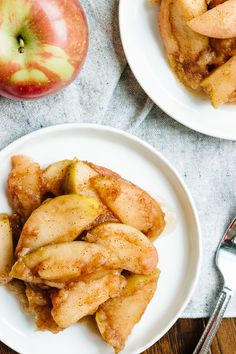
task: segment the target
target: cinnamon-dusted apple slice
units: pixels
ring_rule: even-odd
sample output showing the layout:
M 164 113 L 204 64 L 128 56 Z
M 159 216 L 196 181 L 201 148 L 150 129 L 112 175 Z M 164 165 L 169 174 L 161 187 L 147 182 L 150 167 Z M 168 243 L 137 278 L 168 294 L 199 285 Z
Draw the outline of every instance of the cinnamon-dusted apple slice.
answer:
M 93 275 L 75 283 L 69 284 L 64 288 L 56 292 L 52 296 L 52 300 L 53 308 L 51 313 L 56 323 L 62 328 L 66 328 L 75 323 L 85 316 L 94 314 L 99 306 L 107 300 L 112 297 L 118 296 L 126 284 L 125 277 L 121 276 L 119 271 L 110 271 L 106 274 L 100 275 L 97 278 Z
M 200 15 L 196 17 L 188 22 L 189 27 L 194 31 L 202 35 L 213 38 L 224 39 L 236 37 L 236 0 L 228 0 L 223 3 Z
M 155 292 L 159 275 L 159 270 L 157 270 L 150 275 L 130 275 L 127 279 L 127 284 L 119 296 L 107 301 L 100 306 L 96 314 L 96 321 L 100 332 L 104 340 L 113 347 L 116 353 L 117 353 L 123 349 L 126 341 L 136 323 L 138 323 L 152 298 Z
M 98 197 L 96 192 L 90 182 L 90 178 L 101 175 L 102 176 L 118 176 L 116 173 L 104 167 L 96 165 L 92 163 L 86 161 L 74 160 L 69 167 L 66 172 L 63 185 L 64 185 L 64 192 L 67 194 L 72 193 L 85 195 L 89 195 L 94 197 Z
M 68 194 L 72 193 L 84 195 L 91 196 L 97 199 L 99 203 L 102 203 L 100 198 L 95 190 L 92 186 L 90 180 L 91 178 L 99 175 L 98 171 L 97 173 L 87 162 L 76 160 L 72 162 L 72 163 L 67 170 L 64 180 L 63 187 L 65 193 Z M 94 227 L 104 222 L 115 222 L 119 221 L 112 213 L 111 211 L 104 206 L 104 213 L 97 218 L 95 222 Z
M 78 237 L 80 233 L 89 228 L 91 225 L 99 215 L 103 214 L 104 210 L 103 206 L 100 204 L 96 198 L 73 194 L 60 196 L 45 202 L 31 214 L 24 226 L 16 249 L 17 255 L 21 250 L 26 249 L 32 251 L 46 244 L 71 241 Z
M 191 30 L 187 23 L 191 19 L 204 13 L 207 11 L 207 5 L 205 0 L 189 1 L 191 0 L 161 0 L 159 18 L 160 32 L 170 64 L 172 68 L 182 82 L 188 87 L 194 90 L 199 90 L 200 83 L 208 74 L 208 67 L 211 57 L 210 52 L 209 39 Z
M 64 183 L 64 190 L 66 194 L 72 193 L 92 196 L 98 199 L 98 195 L 92 187 L 90 183 L 90 178 L 94 177 L 98 175 L 98 173 L 89 166 L 89 165 L 82 161 L 76 160 L 71 164 L 66 173 Z
M 145 234 L 150 238 L 153 239 L 160 235 L 165 226 L 165 220 L 164 215 L 158 203 L 146 192 L 130 182 L 115 176 L 99 176 L 91 179 L 91 183 L 97 192 L 103 202 L 118 218 L 123 223 L 134 227 Z
M 54 194 L 56 196 L 63 194 L 63 185 L 65 176 L 67 172 L 68 167 L 71 165 L 72 161 L 70 160 L 63 160 L 56 162 L 49 165 L 43 172 L 43 178 L 44 190 L 47 194 L 49 192 Z
M 9 219 L 8 215 L 4 214 L 0 214 L 0 285 L 6 284 L 6 283 L 10 281 L 9 273 L 12 267 L 13 263 L 13 244 L 12 233 Z
M 11 270 L 10 275 L 15 278 L 34 283 L 40 283 L 44 280 L 60 282 L 67 282 L 70 280 L 79 278 L 81 276 L 86 275 L 101 269 L 116 269 L 120 268 L 120 261 L 116 255 L 110 250 L 102 245 L 89 243 L 82 241 L 76 241 L 72 242 L 69 242 L 45 246 L 38 249 L 37 250 L 22 257 L 15 263 Z
M 234 56 L 218 68 L 208 77 L 202 81 L 201 86 L 207 93 L 209 95 L 213 105 L 216 108 L 222 104 L 230 101 L 232 96 L 236 89 L 236 56 Z
M 21 216 L 23 220 L 27 219 L 32 212 L 34 210 L 41 204 L 42 192 L 41 194 L 42 184 L 42 178 L 40 166 L 27 156 L 21 155 L 17 155 L 12 157 L 12 169 L 8 177 L 8 184 L 7 189 L 9 202 L 14 212 Z
M 127 225 L 116 223 L 107 223 L 100 225 L 91 231 L 86 235 L 85 240 L 91 242 L 102 245 L 111 250 L 118 256 L 121 262 L 122 268 L 137 274 L 149 274 L 153 272 L 157 265 L 158 258 L 156 249 L 149 239 L 141 232 L 133 227 Z

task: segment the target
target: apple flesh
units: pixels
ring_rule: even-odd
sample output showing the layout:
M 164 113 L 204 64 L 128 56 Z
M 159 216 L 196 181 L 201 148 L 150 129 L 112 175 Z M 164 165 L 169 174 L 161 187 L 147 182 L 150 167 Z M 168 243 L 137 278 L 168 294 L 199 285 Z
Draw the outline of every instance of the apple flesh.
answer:
M 208 37 L 222 39 L 232 38 L 236 36 L 236 0 L 229 0 L 218 5 L 212 9 L 206 12 L 201 15 L 194 18 L 188 22 L 189 27 L 194 31 L 200 34 L 204 35 Z
M 1 0 L 0 5 L 0 94 L 9 98 L 16 99 L 33 99 L 47 96 L 56 92 L 66 86 L 74 80 L 80 71 L 86 56 L 88 47 L 88 28 L 86 18 L 82 8 L 78 0 L 65 1 L 61 0 Z

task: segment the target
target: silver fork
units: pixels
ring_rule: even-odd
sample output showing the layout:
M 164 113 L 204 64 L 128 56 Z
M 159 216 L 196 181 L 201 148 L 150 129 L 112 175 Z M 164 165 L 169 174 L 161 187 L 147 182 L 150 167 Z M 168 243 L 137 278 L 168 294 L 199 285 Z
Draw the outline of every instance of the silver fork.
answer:
M 233 291 L 236 290 L 236 216 L 226 231 L 222 239 L 217 248 L 215 258 L 215 263 L 223 277 L 224 281 L 224 285 L 219 297 L 218 301 L 212 314 L 193 354 L 207 354 L 213 339 L 218 329 L 221 322 L 226 309 L 232 296 Z

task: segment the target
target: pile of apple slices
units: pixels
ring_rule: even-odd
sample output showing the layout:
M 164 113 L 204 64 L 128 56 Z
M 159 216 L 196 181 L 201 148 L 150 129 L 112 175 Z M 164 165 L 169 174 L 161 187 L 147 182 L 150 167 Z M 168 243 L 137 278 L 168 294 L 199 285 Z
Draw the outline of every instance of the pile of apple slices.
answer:
M 209 96 L 214 107 L 216 108 L 225 103 L 236 101 L 236 0 L 198 0 L 194 1 L 178 0 L 173 1 L 169 0 L 161 0 L 159 21 L 161 34 L 170 64 L 178 77 L 187 87 L 197 91 L 204 90 Z
M 215 1 L 210 1 L 216 6 L 199 16 L 188 22 L 188 24 L 192 30 L 207 37 L 217 39 L 225 44 L 230 39 L 235 38 L 235 41 L 232 41 L 232 48 L 229 48 L 229 57 L 224 64 L 221 65 L 202 82 L 201 86 L 210 96 L 213 106 L 217 107 L 222 104 L 227 102 L 234 101 L 236 90 L 236 0 L 231 0 L 223 1 L 225 0 Z
M 0 284 L 7 284 L 8 288 L 16 294 L 26 311 L 34 316 L 36 325 L 39 330 L 47 330 L 56 333 L 68 327 L 88 315 L 94 315 L 102 337 L 118 352 L 124 348 L 126 340 L 135 325 L 140 319 L 155 292 L 159 275 L 157 251 L 151 241 L 161 234 L 165 226 L 165 216 L 157 201 L 142 189 L 127 181 L 111 170 L 87 162 L 76 160 L 65 160 L 57 162 L 42 170 L 39 165 L 27 157 L 22 155 L 12 157 L 12 169 L 8 177 L 8 198 L 13 210 L 13 216 L 2 214 L 0 218 L 0 247 L 2 255 L 0 262 Z

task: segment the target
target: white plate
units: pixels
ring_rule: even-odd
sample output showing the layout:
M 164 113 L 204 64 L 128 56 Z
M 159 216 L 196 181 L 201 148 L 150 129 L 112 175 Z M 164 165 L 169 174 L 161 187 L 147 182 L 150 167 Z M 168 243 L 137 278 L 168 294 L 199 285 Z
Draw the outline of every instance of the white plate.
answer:
M 190 128 L 208 135 L 227 139 L 236 140 L 236 105 L 225 105 L 217 109 L 213 108 L 208 100 L 200 98 L 186 90 L 183 85 L 179 83 L 169 66 L 164 52 L 158 29 L 157 18 L 158 10 L 159 6 L 151 4 L 148 0 L 120 0 L 120 29 L 122 41 L 125 53 L 130 66 L 139 83 L 152 100 L 164 111 L 176 120 Z
M 10 166 L 10 157 L 15 154 L 27 154 L 44 166 L 56 160 L 77 157 L 94 162 L 112 169 L 147 190 L 159 195 L 170 205 L 175 209 L 177 216 L 177 224 L 173 233 L 159 239 L 155 243 L 159 253 L 161 274 L 157 292 L 141 320 L 135 327 L 123 353 L 140 353 L 164 335 L 177 319 L 189 300 L 194 288 L 199 273 L 201 250 L 200 233 L 197 215 L 191 198 L 182 180 L 166 160 L 150 146 L 129 134 L 103 126 L 83 124 L 67 124 L 48 128 L 37 131 L 18 140 L 0 152 L 0 164 L 1 168 L 0 181 L 0 193 L 1 207 L 0 212 L 5 212 L 9 210 L 5 192 L 6 181 Z M 46 332 L 35 332 L 33 321 L 22 311 L 16 299 L 2 286 L 0 292 L 0 340 L 18 352 L 25 354 L 102 354 L 113 353 L 113 350 L 104 343 L 94 325 L 83 322 L 72 327 L 56 335 Z

